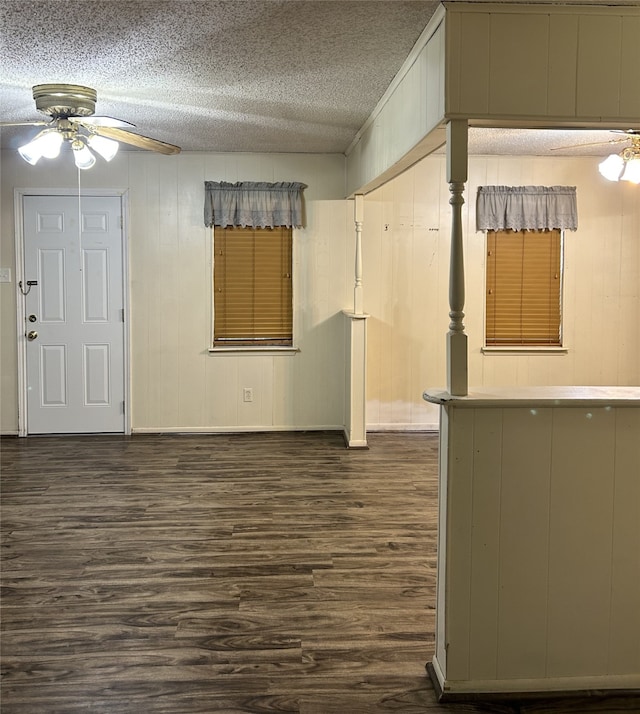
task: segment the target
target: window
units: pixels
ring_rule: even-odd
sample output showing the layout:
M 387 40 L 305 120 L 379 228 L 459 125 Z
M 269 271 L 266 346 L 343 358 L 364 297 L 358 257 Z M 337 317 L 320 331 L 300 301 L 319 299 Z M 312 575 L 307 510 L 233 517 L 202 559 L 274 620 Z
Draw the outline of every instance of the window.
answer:
M 227 346 L 292 346 L 292 229 L 288 227 L 265 228 L 215 227 L 214 232 L 214 347 Z
M 560 230 L 494 231 L 489 229 L 487 236 L 486 327 L 486 346 L 562 346 L 561 316 L 562 280 L 562 235 Z

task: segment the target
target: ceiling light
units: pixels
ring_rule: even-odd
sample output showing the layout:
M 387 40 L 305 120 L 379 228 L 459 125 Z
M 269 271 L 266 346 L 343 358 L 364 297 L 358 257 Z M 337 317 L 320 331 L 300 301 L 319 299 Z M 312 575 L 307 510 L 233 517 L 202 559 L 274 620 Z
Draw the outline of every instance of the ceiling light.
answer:
M 72 120 L 60 118 L 55 121 L 55 126 L 42 130 L 32 141 L 18 149 L 19 153 L 25 161 L 34 166 L 42 158 L 52 159 L 59 156 L 62 145 L 66 142 L 71 144 L 75 163 L 81 169 L 91 168 L 96 162 L 96 157 L 89 148 L 89 146 L 106 161 L 111 161 L 118 151 L 120 142 L 102 136 Z
M 640 157 L 638 158 L 634 158 L 628 161 L 625 168 L 623 175 L 621 176 L 621 180 L 629 181 L 635 184 L 640 184 Z
M 621 156 L 617 154 L 612 154 L 599 164 L 599 171 L 603 177 L 611 181 L 619 181 L 625 166 L 625 162 Z
M 42 152 L 38 142 L 38 137 L 31 142 L 18 148 L 19 153 L 23 159 L 32 165 L 36 164 L 42 156 Z
M 82 140 L 77 139 L 72 142 L 72 147 L 76 166 L 80 169 L 89 169 L 95 164 L 96 158 Z
M 39 133 L 34 140 L 23 146 L 18 149 L 21 156 L 30 164 L 35 165 L 41 157 L 55 158 L 59 155 L 61 146 L 63 142 L 63 136 L 56 130 L 47 129 Z
M 611 181 L 628 181 L 636 184 L 640 184 L 640 136 L 631 136 L 632 146 L 626 148 L 618 154 L 612 154 L 599 164 L 599 172 L 607 179 Z
M 40 141 L 42 145 L 42 157 L 51 159 L 56 158 L 60 153 L 61 146 L 63 142 L 63 137 L 58 131 L 49 131 L 41 137 Z
M 42 157 L 53 158 L 58 156 L 62 143 L 72 144 L 74 160 L 84 168 L 89 168 L 96 163 L 90 148 L 107 161 L 112 160 L 117 152 L 120 142 L 142 149 L 169 155 L 180 153 L 180 147 L 129 131 L 135 124 L 108 116 L 95 115 L 97 93 L 95 89 L 80 85 L 59 83 L 34 85 L 32 91 L 37 110 L 48 117 L 47 121 L 0 122 L 0 126 L 46 125 L 46 129 L 38 134 L 33 141 L 19 148 L 19 154 L 29 163 L 35 166 Z M 77 140 L 81 143 L 73 146 Z
M 97 152 L 101 157 L 107 161 L 110 161 L 116 154 L 120 145 L 117 141 L 93 134 L 91 134 L 88 139 L 89 146 Z

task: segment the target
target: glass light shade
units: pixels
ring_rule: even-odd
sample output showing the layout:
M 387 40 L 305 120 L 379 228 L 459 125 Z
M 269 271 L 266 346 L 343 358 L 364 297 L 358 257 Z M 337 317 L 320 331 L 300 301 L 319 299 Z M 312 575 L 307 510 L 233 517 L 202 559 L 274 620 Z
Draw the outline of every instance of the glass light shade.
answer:
M 619 154 L 612 154 L 599 164 L 599 171 L 603 177 L 611 181 L 618 181 L 623 171 L 625 162 Z
M 42 135 L 38 140 L 41 145 L 41 153 L 44 158 L 52 159 L 57 157 L 60 153 L 60 151 L 63 141 L 63 137 L 61 133 L 56 130 L 52 130 Z
M 73 153 L 76 166 L 80 169 L 89 169 L 95 164 L 96 158 L 85 144 L 80 141 L 74 141 L 72 144 Z
M 35 140 L 31 142 L 18 148 L 19 153 L 23 159 L 32 165 L 36 165 L 39 160 L 42 156 L 42 154 Z
M 37 135 L 32 141 L 17 150 L 23 159 L 34 166 L 43 156 L 47 158 L 55 158 L 59 153 L 61 144 L 63 140 L 61 134 L 54 130 L 44 130 Z
M 110 161 L 116 154 L 120 145 L 117 141 L 93 134 L 89 136 L 88 141 L 89 146 L 97 152 L 103 158 L 107 161 Z
M 626 162 L 626 166 L 620 180 L 630 181 L 635 184 L 640 184 L 640 158 L 633 158 Z

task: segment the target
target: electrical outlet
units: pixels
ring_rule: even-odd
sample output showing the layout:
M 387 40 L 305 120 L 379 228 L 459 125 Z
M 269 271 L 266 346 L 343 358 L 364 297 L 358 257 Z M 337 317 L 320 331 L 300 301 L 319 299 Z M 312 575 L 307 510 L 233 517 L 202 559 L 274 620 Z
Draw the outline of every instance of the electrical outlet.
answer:
M 248 387 L 244 388 L 243 389 L 243 401 L 246 402 L 252 402 L 253 400 L 253 389 Z
M 10 283 L 11 281 L 11 269 L 9 268 L 1 268 L 0 271 L 0 283 Z

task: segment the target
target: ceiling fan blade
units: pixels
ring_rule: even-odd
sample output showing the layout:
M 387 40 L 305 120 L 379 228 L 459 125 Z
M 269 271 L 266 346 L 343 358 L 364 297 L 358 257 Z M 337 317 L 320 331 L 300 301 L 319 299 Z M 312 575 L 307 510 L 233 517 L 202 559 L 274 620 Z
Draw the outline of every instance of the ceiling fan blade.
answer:
M 44 121 L 40 121 L 36 120 L 37 121 L 19 122 L 0 122 L 0 127 L 19 126 L 42 126 L 50 124 L 51 122 Z
M 69 121 L 85 125 L 101 127 L 123 128 L 130 127 L 136 127 L 133 123 L 123 120 L 107 116 L 97 116 L 80 117 L 69 117 Z
M 138 147 L 144 149 L 158 152 L 163 154 L 170 155 L 180 153 L 180 147 L 148 137 L 130 132 L 123 129 L 108 127 L 91 127 L 96 134 Z

